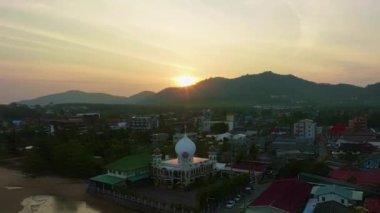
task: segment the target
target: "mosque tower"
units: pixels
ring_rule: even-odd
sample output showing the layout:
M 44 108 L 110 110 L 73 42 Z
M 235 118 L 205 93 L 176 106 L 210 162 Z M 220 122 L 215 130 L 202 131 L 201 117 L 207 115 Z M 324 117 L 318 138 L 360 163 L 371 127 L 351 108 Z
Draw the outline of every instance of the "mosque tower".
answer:
M 214 164 L 217 163 L 216 154 L 216 152 L 217 154 L 216 149 L 214 145 L 211 145 L 209 148 L 209 157 L 208 155 L 209 160 L 213 162 Z
M 160 166 L 162 161 L 162 157 L 161 150 L 158 148 L 157 148 L 153 151 L 152 158 L 152 166 L 155 167 L 155 168 Z
M 184 136 L 184 137 L 178 141 L 175 147 L 175 150 L 177 154 L 178 163 L 180 167 L 184 169 L 187 168 L 191 167 L 193 162 L 193 158 L 196 151 L 196 146 L 194 142 L 190 139 L 187 137 L 186 132 Z

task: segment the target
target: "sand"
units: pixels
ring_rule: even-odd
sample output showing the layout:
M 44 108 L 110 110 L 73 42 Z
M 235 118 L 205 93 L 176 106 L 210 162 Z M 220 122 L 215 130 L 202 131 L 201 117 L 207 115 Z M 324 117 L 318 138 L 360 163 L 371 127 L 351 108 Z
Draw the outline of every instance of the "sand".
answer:
M 22 173 L 18 171 L 0 167 L 0 213 L 12 213 L 21 212 L 24 208 L 21 203 L 28 197 L 47 195 L 56 196 L 64 199 L 68 199 L 76 201 L 84 201 L 88 206 L 101 212 L 113 213 L 126 212 L 133 212 L 115 204 L 115 203 L 110 202 L 86 193 L 86 182 L 82 180 L 48 176 L 46 177 L 36 177 L 38 178 L 25 177 Z

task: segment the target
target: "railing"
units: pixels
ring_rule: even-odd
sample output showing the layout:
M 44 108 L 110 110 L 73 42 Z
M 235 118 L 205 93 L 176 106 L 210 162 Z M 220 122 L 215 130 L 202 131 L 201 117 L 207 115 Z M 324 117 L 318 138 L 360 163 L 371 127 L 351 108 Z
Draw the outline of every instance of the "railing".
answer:
M 87 192 L 101 197 L 108 200 L 112 201 L 120 205 L 135 211 L 142 212 L 158 212 L 167 213 L 171 212 L 176 213 L 187 213 L 204 212 L 206 211 L 201 211 L 188 207 L 177 204 L 164 203 L 144 196 L 140 196 L 135 194 L 126 194 L 119 192 L 109 190 L 105 190 L 91 186 L 87 187 Z

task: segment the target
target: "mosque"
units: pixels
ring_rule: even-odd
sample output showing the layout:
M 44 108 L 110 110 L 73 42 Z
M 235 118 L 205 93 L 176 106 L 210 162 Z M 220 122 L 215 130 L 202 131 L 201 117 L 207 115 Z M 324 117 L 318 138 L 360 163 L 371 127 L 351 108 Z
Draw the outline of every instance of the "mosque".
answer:
M 209 150 L 209 157 L 205 158 L 195 157 L 194 155 L 196 151 L 196 145 L 186 134 L 176 143 L 175 150 L 177 158 L 170 159 L 166 160 L 162 160 L 162 155 L 160 149 L 156 148 L 152 156 L 152 177 L 156 184 L 162 184 L 172 186 L 172 187 L 177 186 L 184 188 L 195 182 L 196 179 L 202 177 L 206 176 L 216 171 L 216 152 L 215 147 L 211 146 Z

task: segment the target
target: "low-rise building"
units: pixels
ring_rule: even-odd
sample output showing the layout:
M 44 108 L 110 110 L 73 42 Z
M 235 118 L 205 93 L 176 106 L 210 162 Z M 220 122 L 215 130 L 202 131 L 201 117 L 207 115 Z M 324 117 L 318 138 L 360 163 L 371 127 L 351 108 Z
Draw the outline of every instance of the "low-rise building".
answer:
M 337 213 L 354 213 L 358 212 L 352 207 L 349 207 L 341 204 L 335 201 L 326 201 L 328 202 L 318 203 L 316 206 L 313 212 L 314 213 L 328 213 L 332 212 Z M 304 213 L 306 213 L 305 211 Z
M 153 116 L 135 116 L 131 118 L 130 117 L 128 124 L 129 122 L 129 128 L 139 130 L 148 130 L 155 129 L 159 127 L 159 120 L 157 117 Z
M 367 131 L 368 127 L 368 119 L 366 117 L 362 116 L 358 117 L 356 117 L 350 120 L 349 119 L 348 125 L 348 129 L 355 132 L 360 132 Z
M 338 180 L 349 181 L 356 184 L 361 186 L 372 187 L 376 187 L 380 185 L 380 169 L 365 170 L 361 170 L 348 168 L 342 168 L 340 169 L 334 170 L 329 173 L 329 177 Z
M 322 203 L 330 201 L 334 201 L 341 204 L 345 206 L 355 206 L 360 202 L 363 200 L 363 192 L 340 186 L 336 185 L 317 185 L 319 186 L 314 186 L 311 192 L 312 195 L 317 199 L 318 203 Z
M 380 169 L 380 154 L 374 154 L 367 157 L 367 158 L 360 162 L 360 167 L 364 169 Z
M 105 166 L 107 173 L 96 176 L 91 178 L 89 186 L 97 189 L 105 191 L 109 190 L 113 190 L 117 187 L 130 184 L 142 180 L 150 178 L 150 164 L 152 160 L 152 156 L 149 154 L 139 154 L 137 155 L 130 155 L 122 158 L 116 161 Z
M 154 143 L 161 143 L 165 142 L 169 140 L 169 134 L 167 133 L 154 133 L 156 134 L 152 134 L 151 138 L 151 142 Z
M 380 197 L 369 197 L 371 198 L 366 198 L 364 204 L 364 208 L 370 213 L 380 213 Z

